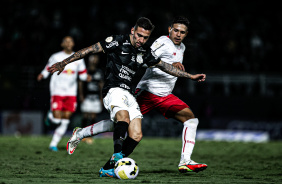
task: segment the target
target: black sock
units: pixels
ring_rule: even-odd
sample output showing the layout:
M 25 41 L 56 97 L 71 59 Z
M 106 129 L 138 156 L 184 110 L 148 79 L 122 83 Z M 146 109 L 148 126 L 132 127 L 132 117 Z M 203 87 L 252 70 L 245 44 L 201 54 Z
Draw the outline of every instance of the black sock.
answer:
M 128 157 L 133 151 L 138 144 L 140 142 L 135 141 L 135 140 L 128 136 L 127 137 L 124 142 L 122 148 L 122 153 L 126 156 L 124 157 Z
M 106 170 L 114 168 L 114 166 L 112 163 L 111 165 L 110 158 L 105 165 L 103 167 L 104 170 Z
M 135 140 L 128 136 L 123 143 L 122 149 L 122 153 L 126 156 L 124 157 L 128 157 L 133 151 L 138 144 L 140 142 L 135 141 Z M 110 169 L 114 168 L 114 165 L 110 163 L 110 158 L 104 166 L 103 169 L 107 170 Z
M 129 126 L 127 122 L 122 121 L 118 121 L 114 126 L 114 133 L 113 137 L 114 141 L 114 153 L 117 153 L 122 151 L 122 147 L 125 137 L 126 133 L 128 130 L 128 126 Z M 111 157 L 103 167 L 103 169 L 107 170 L 110 169 L 114 168 L 114 164 L 110 163 Z
M 122 121 L 118 121 L 115 126 L 114 131 L 113 137 L 114 141 L 114 153 L 117 153 L 122 151 L 122 147 L 124 139 L 125 139 L 126 133 L 128 130 L 128 126 L 129 126 L 127 122 Z

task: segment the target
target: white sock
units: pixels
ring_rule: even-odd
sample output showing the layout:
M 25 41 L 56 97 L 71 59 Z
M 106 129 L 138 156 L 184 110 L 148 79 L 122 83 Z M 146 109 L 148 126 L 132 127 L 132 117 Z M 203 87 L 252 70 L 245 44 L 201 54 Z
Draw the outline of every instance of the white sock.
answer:
M 103 120 L 97 123 L 91 125 L 84 128 L 80 131 L 77 134 L 78 137 L 82 139 L 88 137 L 94 136 L 100 134 L 100 133 L 109 132 L 113 132 L 114 128 L 114 122 L 109 119 L 105 120 Z
M 62 137 L 65 133 L 68 127 L 68 125 L 70 121 L 69 119 L 63 119 L 62 118 L 61 123 L 56 129 L 54 132 L 51 143 L 50 142 L 50 147 L 57 147 L 58 144 L 62 138 Z
M 48 112 L 48 118 L 55 124 L 59 124 L 61 121 L 61 119 L 55 118 L 54 117 L 52 112 L 50 112 L 52 111 Z
M 196 133 L 198 122 L 199 122 L 197 118 L 192 118 L 194 119 L 190 119 L 185 122 L 184 121 L 184 125 L 182 135 L 182 147 L 181 156 L 181 160 L 191 160 L 191 156 L 194 148 L 195 143 Z

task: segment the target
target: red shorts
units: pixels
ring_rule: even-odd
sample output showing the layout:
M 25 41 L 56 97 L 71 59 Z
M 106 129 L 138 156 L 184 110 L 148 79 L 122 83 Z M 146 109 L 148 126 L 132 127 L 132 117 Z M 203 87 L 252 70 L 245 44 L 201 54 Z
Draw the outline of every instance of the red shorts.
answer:
M 56 110 L 61 111 L 66 111 L 75 112 L 77 104 L 77 100 L 76 96 L 56 96 L 56 95 L 51 97 L 51 109 L 52 111 Z
M 171 118 L 173 118 L 176 113 L 184 109 L 185 108 L 189 108 L 189 106 L 177 97 L 175 95 L 171 94 L 167 96 L 163 97 L 160 97 L 151 93 L 147 91 L 141 91 L 140 89 L 136 89 L 135 94 L 137 94 L 136 98 L 140 108 L 142 114 L 145 114 L 154 109 L 160 112 L 166 119 Z M 139 92 L 140 94 L 137 93 Z

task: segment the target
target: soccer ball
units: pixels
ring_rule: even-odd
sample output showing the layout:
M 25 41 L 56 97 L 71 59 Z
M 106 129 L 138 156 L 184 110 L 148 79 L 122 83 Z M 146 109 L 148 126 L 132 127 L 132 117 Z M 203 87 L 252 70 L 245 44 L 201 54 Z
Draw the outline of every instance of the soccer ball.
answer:
M 119 179 L 132 179 L 136 178 L 139 172 L 139 168 L 135 161 L 133 159 L 129 158 L 123 158 L 119 160 L 115 163 L 114 171 L 116 175 Z

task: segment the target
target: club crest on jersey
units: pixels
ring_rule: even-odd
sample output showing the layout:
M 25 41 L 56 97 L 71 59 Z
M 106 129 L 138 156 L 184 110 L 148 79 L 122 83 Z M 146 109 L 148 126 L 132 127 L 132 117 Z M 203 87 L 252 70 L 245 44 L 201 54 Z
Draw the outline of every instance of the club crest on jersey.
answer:
M 110 42 L 114 39 L 113 38 L 112 36 L 108 37 L 104 40 L 109 43 Z
M 142 59 L 143 54 L 142 53 L 138 53 L 137 56 L 136 61 L 140 64 L 144 63 L 143 62 L 143 57 Z

